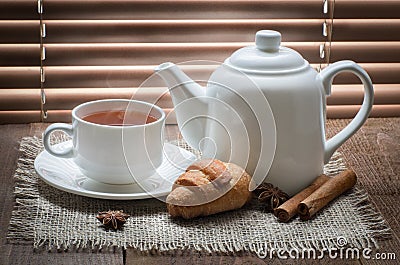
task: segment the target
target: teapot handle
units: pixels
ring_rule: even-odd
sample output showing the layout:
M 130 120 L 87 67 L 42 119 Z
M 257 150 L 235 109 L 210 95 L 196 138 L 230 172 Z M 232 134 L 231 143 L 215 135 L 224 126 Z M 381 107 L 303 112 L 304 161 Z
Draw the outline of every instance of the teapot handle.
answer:
M 354 118 L 344 129 L 327 141 L 325 142 L 324 161 L 325 165 L 329 160 L 338 147 L 339 147 L 357 131 L 365 122 L 372 108 L 374 96 L 372 81 L 366 71 L 353 61 L 345 60 L 331 64 L 320 72 L 317 76 L 317 80 L 322 83 L 322 85 L 325 91 L 325 96 L 330 95 L 332 82 L 334 77 L 341 72 L 350 72 L 356 75 L 362 82 L 364 86 L 364 98 L 360 109 Z

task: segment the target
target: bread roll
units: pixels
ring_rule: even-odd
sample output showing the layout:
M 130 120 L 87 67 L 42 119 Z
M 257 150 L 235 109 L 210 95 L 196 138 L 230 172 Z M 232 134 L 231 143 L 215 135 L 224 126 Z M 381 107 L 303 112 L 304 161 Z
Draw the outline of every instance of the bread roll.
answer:
M 187 168 L 186 172 L 181 175 L 175 182 L 171 192 L 167 197 L 167 209 L 171 216 L 176 217 L 181 217 L 188 219 L 200 216 L 206 216 L 221 212 L 240 208 L 248 202 L 251 198 L 251 193 L 249 190 L 249 185 L 251 177 L 240 167 L 231 163 L 224 163 L 218 160 L 205 159 L 196 162 Z

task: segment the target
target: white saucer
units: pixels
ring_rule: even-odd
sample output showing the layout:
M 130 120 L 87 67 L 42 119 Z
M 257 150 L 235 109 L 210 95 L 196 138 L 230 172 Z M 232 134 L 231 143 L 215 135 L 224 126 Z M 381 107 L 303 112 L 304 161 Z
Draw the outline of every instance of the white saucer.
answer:
M 140 184 L 114 185 L 97 182 L 86 177 L 79 169 L 72 159 L 59 158 L 51 155 L 46 151 L 42 151 L 36 158 L 34 162 L 35 169 L 43 181 L 52 186 L 64 191 L 84 196 L 103 199 L 124 200 L 141 199 L 164 196 L 170 192 L 174 181 L 196 158 L 193 153 L 171 144 L 164 143 L 164 157 L 162 165 L 157 169 L 157 173 L 150 177 L 140 182 Z M 66 141 L 53 146 L 61 150 L 72 144 L 71 141 Z

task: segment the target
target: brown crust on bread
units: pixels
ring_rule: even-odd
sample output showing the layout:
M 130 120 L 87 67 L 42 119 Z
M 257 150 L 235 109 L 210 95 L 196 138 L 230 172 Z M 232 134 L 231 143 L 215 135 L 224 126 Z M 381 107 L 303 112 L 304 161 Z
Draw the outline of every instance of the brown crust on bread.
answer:
M 167 199 L 167 208 L 171 216 L 176 217 L 180 216 L 186 219 L 213 214 L 234 209 L 240 208 L 248 202 L 251 198 L 251 193 L 248 189 L 251 177 L 240 167 L 231 163 L 224 163 L 218 160 L 210 160 L 208 159 L 195 162 L 176 180 L 172 190 Z
M 176 185 L 187 186 L 199 186 L 204 185 L 210 183 L 210 182 L 205 176 L 203 172 L 196 170 L 192 170 L 190 171 L 186 171 L 186 173 L 181 175 L 175 182 Z

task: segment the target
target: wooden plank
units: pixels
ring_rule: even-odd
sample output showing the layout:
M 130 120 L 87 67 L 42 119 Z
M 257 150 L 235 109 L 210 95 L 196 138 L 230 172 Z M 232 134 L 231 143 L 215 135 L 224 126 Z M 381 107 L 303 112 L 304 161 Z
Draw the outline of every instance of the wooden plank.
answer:
M 62 252 L 49 252 L 45 251 L 34 252 L 31 245 L 15 245 L 6 243 L 5 236 L 14 202 L 14 198 L 12 194 L 14 182 L 12 176 L 14 172 L 18 155 L 18 143 L 23 136 L 34 135 L 39 136 L 49 124 L 33 124 L 0 125 L 0 151 L 2 155 L 0 162 L 0 180 L 2 184 L 0 188 L 0 209 L 2 213 L 0 217 L 1 227 L 0 231 L 2 256 L 0 254 L 0 264 L 91 264 L 95 263 L 104 264 L 122 264 L 122 255 L 121 250 L 94 252 L 90 250 Z M 392 239 L 380 243 L 380 252 L 395 252 L 399 258 L 400 241 L 399 243 L 400 231 L 398 206 L 400 202 L 399 194 L 390 189 L 382 189 L 375 187 L 381 185 L 399 185 L 400 181 L 399 171 L 388 174 L 383 174 L 383 169 L 376 164 L 374 160 L 370 161 L 368 152 L 374 152 L 378 155 L 384 154 L 376 143 L 378 134 L 399 135 L 400 129 L 400 118 L 386 118 L 384 119 L 369 119 L 362 129 L 340 149 L 347 163 L 356 170 L 362 183 L 368 189 L 372 202 L 385 218 L 393 230 L 393 235 Z M 327 264 L 396 264 L 396 261 L 383 263 L 382 261 L 370 260 L 353 261 L 349 260 L 333 260 L 327 259 L 314 261 L 306 260 L 263 260 L 253 257 L 207 256 L 203 262 L 204 256 L 193 255 L 179 262 L 178 257 L 164 256 L 132 256 L 133 251 L 128 248 L 128 264 L 232 264 L 236 265 L 243 264 L 318 264 L 322 263 Z M 327 120 L 327 135 L 331 136 L 336 133 L 351 120 Z M 177 126 L 167 126 L 166 136 L 171 139 L 177 135 L 178 131 Z M 365 153 L 366 159 L 360 160 L 356 157 L 361 153 Z M 132 263 L 130 259 L 137 261 L 139 263 Z M 368 147 L 362 147 L 366 142 Z

